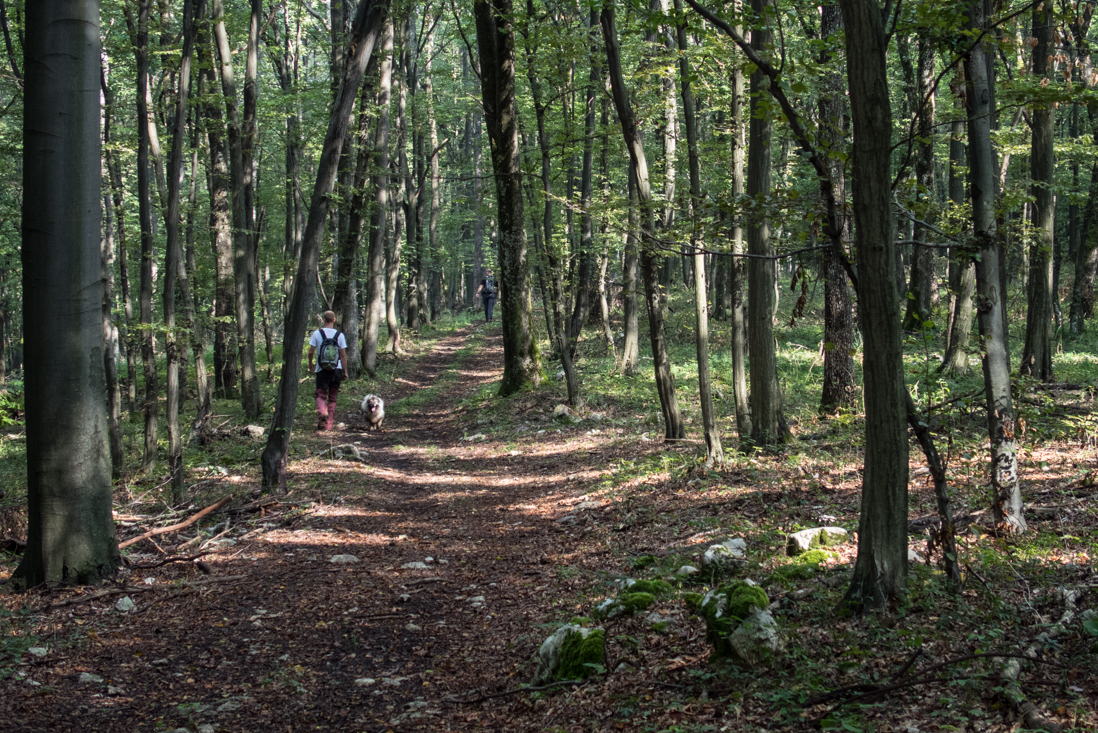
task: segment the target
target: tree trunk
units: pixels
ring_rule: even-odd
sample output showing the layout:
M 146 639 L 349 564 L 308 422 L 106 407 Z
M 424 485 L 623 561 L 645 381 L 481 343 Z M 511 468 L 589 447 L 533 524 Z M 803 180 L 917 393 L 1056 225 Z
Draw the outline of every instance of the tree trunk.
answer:
M 685 428 L 677 401 L 666 336 L 666 296 L 660 285 L 660 267 L 662 256 L 653 243 L 645 241 L 642 246 L 641 263 L 649 325 L 650 339 L 655 370 L 655 379 L 665 426 L 665 439 L 676 440 L 685 438 Z M 646 159 L 641 135 L 629 101 L 623 78 L 613 6 L 604 6 L 600 18 L 607 55 L 613 98 L 630 158 L 631 168 L 635 173 L 643 237 L 655 238 L 654 212 Z
M 28 531 L 26 551 L 12 578 L 16 587 L 29 588 L 45 583 L 92 584 L 113 576 L 120 563 L 113 519 L 105 391 L 100 232 L 100 113 L 98 77 L 100 64 L 99 2 L 80 0 L 66 3 L 29 3 L 26 8 L 22 226 L 23 311 L 35 324 L 24 332 L 24 351 L 28 363 L 45 365 L 57 362 L 58 343 L 66 346 L 64 369 L 30 369 L 25 372 Z
M 964 375 L 969 373 L 968 350 L 974 313 L 973 300 L 975 289 L 975 264 L 970 255 L 953 247 L 950 251 L 949 278 L 950 297 L 951 303 L 946 352 L 939 371 L 944 374 Z M 962 207 L 965 202 L 965 172 L 967 168 L 965 141 L 965 121 L 962 114 L 963 65 L 958 68 L 954 92 L 956 118 L 951 125 L 949 195 L 953 207 Z
M 733 389 L 736 417 L 737 432 L 741 445 L 746 445 L 752 431 L 750 405 L 747 380 L 747 319 L 745 287 L 746 283 L 746 263 L 743 257 L 744 251 L 742 216 L 734 215 L 730 235 L 731 258 L 729 264 L 730 333 Z M 732 70 L 730 112 L 732 130 L 731 141 L 732 151 L 731 192 L 733 199 L 738 200 L 745 193 L 745 172 L 746 126 L 743 113 L 744 91 L 744 77 L 742 67 L 737 63 Z M 737 32 L 742 32 L 742 28 L 736 27 Z
M 864 341 L 865 460 L 858 537 L 858 553 L 852 580 L 843 602 L 861 610 L 883 606 L 903 592 L 907 578 L 908 446 L 899 297 L 893 276 L 895 259 L 890 208 L 889 153 L 892 124 L 885 59 L 887 40 L 880 7 L 874 0 L 840 0 L 846 32 L 846 47 L 855 154 L 852 163 L 859 311 Z
M 630 166 L 627 185 L 628 197 L 628 221 L 622 266 L 623 332 L 623 344 L 620 365 L 620 371 L 624 374 L 633 374 L 639 369 L 639 360 L 638 255 L 637 241 L 639 229 L 637 218 L 636 171 Z
M 164 284 L 162 293 L 167 363 L 166 373 L 167 389 L 166 413 L 169 440 L 168 453 L 169 478 L 173 505 L 183 501 L 185 480 L 183 456 L 183 442 L 179 424 L 180 392 L 179 376 L 180 364 L 180 352 L 176 331 L 176 291 L 179 271 L 182 265 L 182 247 L 180 241 L 180 207 L 183 161 L 183 149 L 190 96 L 191 67 L 195 41 L 195 13 L 203 15 L 205 3 L 201 0 L 192 14 L 192 0 L 185 0 L 183 8 L 183 45 L 178 77 L 178 87 L 171 150 L 167 163 L 166 253 L 164 270 Z
M 532 337 L 529 294 L 529 272 L 522 193 L 522 173 L 519 140 L 516 92 L 514 33 L 511 0 L 475 0 L 474 8 L 481 65 L 482 95 L 496 184 L 499 236 L 500 304 L 504 351 L 504 369 L 499 395 L 507 396 L 539 383 L 541 372 L 540 358 Z
M 823 253 L 824 285 L 824 365 L 820 409 L 820 413 L 829 414 L 841 409 L 856 409 L 857 397 L 854 359 L 854 325 L 847 273 L 839 255 L 831 248 Z M 821 126 L 820 138 L 826 148 L 837 151 L 841 150 L 849 135 L 844 121 L 847 105 L 841 71 L 837 68 L 824 76 L 826 94 L 822 94 L 819 103 Z M 821 36 L 825 39 L 843 31 L 842 12 L 836 1 L 822 6 Z M 840 202 L 846 199 L 844 164 L 838 155 L 828 157 L 828 165 L 834 198 Z M 849 239 L 848 217 L 841 214 L 842 218 L 837 224 L 843 240 Z M 822 64 L 836 63 L 826 52 L 821 59 Z
M 698 367 L 699 395 L 707 449 L 706 466 L 723 465 L 724 457 L 715 409 L 713 405 L 709 361 L 708 307 L 706 282 L 705 255 L 697 245 L 700 214 L 698 210 L 702 200 L 700 163 L 698 154 L 697 125 L 695 114 L 695 102 L 690 80 L 690 68 L 687 58 L 688 51 L 686 22 L 680 22 L 677 28 L 680 84 L 687 140 L 690 189 L 691 245 L 693 252 L 696 329 L 696 355 Z M 683 17 L 683 0 L 675 0 L 676 17 Z
M 992 508 L 997 525 L 1009 534 L 1025 531 L 1026 525 L 1018 475 L 1010 375 L 1008 335 L 1004 323 L 1005 298 L 1000 270 L 1000 247 L 994 208 L 995 182 L 994 152 L 991 142 L 991 93 L 990 89 L 991 61 L 982 44 L 977 44 L 965 60 L 967 95 L 970 182 L 975 244 L 977 248 L 976 271 L 979 333 L 984 344 L 983 365 L 991 464 Z M 969 28 L 980 33 L 987 21 L 982 0 L 975 0 L 970 7 Z
M 379 58 L 374 54 L 366 71 L 359 102 L 357 131 L 353 138 L 356 150 L 356 160 L 351 189 L 352 193 L 345 230 L 339 254 L 332 310 L 336 313 L 338 322 L 347 343 L 347 363 L 344 367 L 347 377 L 351 379 L 359 377 L 361 361 L 359 347 L 358 264 L 362 239 L 368 229 L 367 190 L 366 183 L 372 154 L 369 123 L 373 113 L 370 109 L 375 100 L 374 76 Z
M 334 187 L 343 140 L 350 123 L 353 105 L 366 68 L 389 9 L 389 0 L 363 0 L 356 13 L 348 46 L 350 52 L 346 71 L 335 100 L 320 156 L 305 234 L 303 252 L 296 279 L 287 321 L 283 349 L 283 364 L 272 424 L 267 444 L 261 458 L 263 485 L 268 488 L 285 488 L 285 470 L 296 407 L 304 341 L 309 323 L 308 309 L 314 298 L 312 274 L 316 269 L 328 211 L 329 197 Z
M 239 373 L 236 353 L 233 347 L 233 330 L 232 326 L 234 295 L 233 267 L 232 212 L 228 155 L 223 136 L 223 113 L 220 106 L 205 92 L 214 86 L 213 60 L 209 51 L 208 21 L 202 18 L 197 49 L 200 73 L 199 82 L 200 87 L 201 113 L 208 144 L 207 187 L 210 199 L 209 228 L 215 261 L 214 322 L 214 396 L 223 399 L 235 397 Z
M 747 263 L 748 291 L 748 310 L 751 320 L 748 344 L 750 363 L 750 410 L 752 427 L 751 442 L 756 447 L 772 446 L 783 442 L 789 437 L 782 412 L 782 399 L 778 378 L 773 324 L 776 306 L 776 288 L 777 268 L 773 249 L 768 218 L 757 214 L 749 217 L 746 229 L 748 253 L 754 256 Z M 771 193 L 771 140 L 773 123 L 763 107 L 771 79 L 758 69 L 751 77 L 751 93 L 748 152 L 747 197 L 760 201 Z M 761 54 L 771 46 L 773 35 L 767 26 L 752 30 L 751 47 Z M 761 17 L 774 13 L 772 0 L 752 0 L 751 7 Z
M 148 23 L 151 0 L 138 0 L 137 67 L 137 101 L 138 137 L 137 170 L 141 243 L 141 267 L 139 301 L 145 389 L 144 412 L 145 417 L 143 471 L 150 474 L 155 470 L 158 456 L 158 377 L 155 356 L 155 337 L 151 326 L 153 315 L 153 264 L 154 260 L 149 172 L 149 112 L 147 104 L 148 92 Z
M 914 111 L 918 118 L 916 151 L 915 155 L 916 211 L 924 220 L 928 215 L 924 211 L 930 208 L 922 203 L 934 198 L 934 172 L 935 100 L 933 90 L 935 71 L 935 41 L 924 38 L 919 41 L 919 55 L 916 76 L 915 98 L 917 107 Z M 934 263 L 934 250 L 916 243 L 912 245 L 912 258 L 903 329 L 918 332 L 932 317 L 932 290 L 936 281 Z M 930 229 L 921 220 L 914 223 L 913 238 L 918 243 L 930 237 Z
M 376 174 L 374 178 L 375 194 L 375 225 L 368 256 L 366 281 L 367 289 L 363 355 L 363 367 L 371 377 L 376 377 L 379 330 L 384 308 L 385 281 L 384 263 L 384 248 L 389 213 L 388 182 L 389 109 L 391 98 L 392 72 L 392 59 L 394 44 L 394 28 L 391 20 L 386 22 L 381 48 L 378 90 L 378 120 L 374 148 Z
M 102 305 L 104 348 L 104 369 L 108 410 L 108 426 L 112 481 L 121 478 L 125 460 L 121 423 L 121 394 L 117 373 L 118 329 L 113 325 L 111 304 L 114 285 L 114 230 L 111 218 L 110 197 L 105 193 L 103 200 L 106 216 L 101 243 L 101 276 L 104 283 Z M 0 385 L 4 382 L 4 360 L 5 342 L 4 333 L 7 314 L 0 310 Z
M 261 398 L 255 360 L 254 341 L 254 293 L 252 289 L 254 259 L 250 255 L 251 229 L 248 216 L 246 192 L 251 175 L 245 175 L 242 125 L 239 112 L 230 45 L 225 26 L 223 0 L 212 0 L 213 31 L 219 60 L 220 77 L 228 121 L 229 157 L 232 194 L 232 222 L 234 301 L 237 329 L 237 342 L 240 370 L 242 410 L 249 419 L 258 418 L 261 408 Z
M 1054 319 L 1053 306 L 1053 256 L 1055 225 L 1054 172 L 1054 111 L 1051 103 L 1034 106 L 1031 113 L 1032 138 L 1030 155 L 1033 202 L 1033 239 L 1029 249 L 1028 307 L 1025 339 L 1019 372 L 1047 382 L 1052 380 L 1052 346 Z M 1053 70 L 1049 61 L 1054 50 L 1052 44 L 1054 13 L 1052 6 L 1040 5 L 1032 10 L 1032 31 L 1037 43 L 1032 48 L 1034 76 L 1046 81 Z

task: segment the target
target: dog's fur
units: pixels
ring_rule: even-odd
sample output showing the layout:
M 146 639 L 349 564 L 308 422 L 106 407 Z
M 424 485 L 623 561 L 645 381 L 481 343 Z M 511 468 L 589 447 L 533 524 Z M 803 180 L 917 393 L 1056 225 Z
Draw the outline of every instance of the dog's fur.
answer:
M 383 422 L 385 415 L 384 401 L 381 397 L 373 394 L 367 394 L 363 400 L 360 407 L 363 416 L 367 423 L 367 429 L 373 428 L 381 432 Z

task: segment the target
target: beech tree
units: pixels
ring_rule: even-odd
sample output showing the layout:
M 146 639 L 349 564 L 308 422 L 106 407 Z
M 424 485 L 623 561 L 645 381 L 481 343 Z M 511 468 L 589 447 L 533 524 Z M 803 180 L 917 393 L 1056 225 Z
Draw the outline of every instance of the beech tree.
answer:
M 29 2 L 26 7 L 22 225 L 23 309 L 30 326 L 24 334 L 24 352 L 30 364 L 45 365 L 57 362 L 57 344 L 65 344 L 64 369 L 34 368 L 25 373 L 28 499 L 28 543 L 14 579 L 24 589 L 46 583 L 93 583 L 112 576 L 120 563 L 112 512 L 112 490 L 105 393 L 100 240 L 100 69 L 99 1 L 77 0 L 67 3 Z

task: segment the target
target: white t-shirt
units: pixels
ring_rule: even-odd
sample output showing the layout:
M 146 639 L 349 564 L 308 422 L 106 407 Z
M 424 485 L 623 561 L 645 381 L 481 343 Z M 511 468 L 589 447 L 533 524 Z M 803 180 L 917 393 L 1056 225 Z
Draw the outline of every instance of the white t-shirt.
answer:
M 343 333 L 334 328 L 322 328 L 314 332 L 310 340 L 310 346 L 319 349 L 322 344 L 324 339 L 333 335 L 328 331 L 338 332 L 337 344 L 340 349 L 346 349 L 347 345 L 345 337 Z M 313 371 L 319 373 L 321 370 L 318 360 Z M 337 361 L 336 370 L 342 369 L 341 359 Z

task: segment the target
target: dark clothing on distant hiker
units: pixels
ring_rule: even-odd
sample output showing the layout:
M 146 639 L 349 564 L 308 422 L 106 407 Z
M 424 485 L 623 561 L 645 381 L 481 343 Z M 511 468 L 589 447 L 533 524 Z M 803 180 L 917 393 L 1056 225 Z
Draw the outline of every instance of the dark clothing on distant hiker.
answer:
M 490 270 L 487 275 L 478 288 L 477 293 L 481 296 L 487 322 L 493 321 L 493 312 L 494 306 L 498 297 L 498 285 Z

